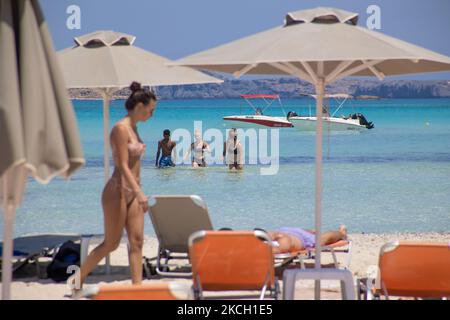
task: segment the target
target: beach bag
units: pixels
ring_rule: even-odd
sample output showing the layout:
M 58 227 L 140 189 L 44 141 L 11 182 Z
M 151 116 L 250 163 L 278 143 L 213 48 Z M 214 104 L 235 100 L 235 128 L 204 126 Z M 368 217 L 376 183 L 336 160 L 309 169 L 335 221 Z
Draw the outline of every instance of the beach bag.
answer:
M 58 251 L 54 257 L 52 261 L 47 268 L 47 277 L 57 282 L 66 281 L 71 274 L 67 272 L 69 266 L 75 265 L 80 267 L 80 244 L 77 244 L 69 240 L 61 245 Z

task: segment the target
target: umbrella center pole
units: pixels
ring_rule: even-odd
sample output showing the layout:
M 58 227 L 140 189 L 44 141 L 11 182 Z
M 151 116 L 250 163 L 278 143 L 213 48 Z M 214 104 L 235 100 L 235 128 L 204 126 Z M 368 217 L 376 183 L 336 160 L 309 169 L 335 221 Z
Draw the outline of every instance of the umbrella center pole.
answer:
M 104 138 L 104 166 L 105 184 L 109 177 L 109 138 L 108 134 L 109 128 L 109 103 L 110 99 L 106 94 L 105 96 L 103 106 Z
M 104 176 L 105 184 L 108 180 L 110 175 L 109 150 L 109 128 L 110 106 L 110 102 L 112 98 L 113 90 L 109 89 L 99 90 L 101 95 L 103 99 L 103 116 L 104 138 Z
M 316 86 L 316 92 L 317 96 L 316 103 L 316 160 L 315 183 L 315 218 L 316 216 L 315 225 L 316 255 L 315 258 L 315 270 L 321 270 L 321 222 L 322 218 L 321 216 L 322 212 L 321 207 L 322 201 L 322 162 L 323 152 L 322 148 L 323 128 L 322 114 L 323 100 L 325 88 L 325 81 L 323 77 L 319 77 Z M 315 280 L 315 299 L 320 300 L 320 292 L 321 288 L 320 284 L 320 280 Z

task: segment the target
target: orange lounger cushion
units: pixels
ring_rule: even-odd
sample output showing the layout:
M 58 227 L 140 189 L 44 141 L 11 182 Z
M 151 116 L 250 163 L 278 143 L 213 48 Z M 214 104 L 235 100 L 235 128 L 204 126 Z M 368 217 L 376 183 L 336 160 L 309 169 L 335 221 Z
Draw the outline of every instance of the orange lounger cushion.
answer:
M 190 255 L 193 273 L 194 286 L 207 291 L 246 290 L 261 290 L 266 283 L 268 288 L 273 288 L 275 284 L 274 265 L 274 260 L 270 244 L 261 240 L 257 236 L 258 232 L 222 231 L 208 231 L 195 234 L 191 236 Z
M 446 297 L 450 296 L 450 244 L 444 243 L 404 243 L 392 242 L 383 246 L 380 251 L 379 265 L 381 282 L 384 286 L 388 295 L 397 296 L 422 297 Z
M 173 282 L 166 282 L 164 283 L 152 283 L 136 285 L 129 284 L 105 285 L 93 288 L 91 295 L 94 300 L 172 300 L 181 299 L 183 300 L 191 298 L 190 288 L 186 284 Z

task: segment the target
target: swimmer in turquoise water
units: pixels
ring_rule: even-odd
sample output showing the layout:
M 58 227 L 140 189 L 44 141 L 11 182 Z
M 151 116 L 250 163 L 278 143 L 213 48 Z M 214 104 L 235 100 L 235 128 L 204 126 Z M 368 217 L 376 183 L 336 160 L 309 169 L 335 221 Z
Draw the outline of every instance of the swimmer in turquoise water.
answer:
M 172 141 L 170 138 L 170 130 L 166 129 L 163 133 L 163 139 L 158 142 L 158 146 L 155 165 L 156 166 L 160 168 L 169 167 L 173 167 L 176 165 L 175 164 L 172 160 L 172 152 L 175 148 L 176 146 L 176 142 Z M 162 155 L 160 159 L 160 157 L 161 151 L 162 149 Z

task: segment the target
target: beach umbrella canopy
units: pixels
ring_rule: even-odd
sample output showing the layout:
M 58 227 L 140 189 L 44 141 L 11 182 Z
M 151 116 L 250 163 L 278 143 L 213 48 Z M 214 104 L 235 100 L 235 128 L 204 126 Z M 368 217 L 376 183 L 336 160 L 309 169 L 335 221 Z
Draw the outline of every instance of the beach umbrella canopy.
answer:
M 285 16 L 284 25 L 183 58 L 171 65 L 185 66 L 222 72 L 231 73 L 238 77 L 244 74 L 285 75 L 295 76 L 313 84 L 317 95 L 316 104 L 317 123 L 316 130 L 315 226 L 316 230 L 316 254 L 315 267 L 320 270 L 321 262 L 320 247 L 321 223 L 322 139 L 322 108 L 326 85 L 348 76 L 375 76 L 381 80 L 386 76 L 443 71 L 450 71 L 450 58 L 412 44 L 357 26 L 358 14 L 332 8 L 317 7 L 317 8 L 289 13 Z M 316 286 L 316 298 L 320 296 L 320 287 Z
M 58 53 L 66 83 L 68 88 L 93 88 L 100 92 L 104 101 L 103 107 L 104 117 L 104 152 L 105 180 L 109 178 L 109 104 L 114 92 L 130 85 L 133 81 L 137 81 L 144 85 L 151 86 L 219 83 L 223 81 L 193 69 L 185 67 L 170 68 L 166 64 L 171 60 L 132 45 L 137 37 L 130 35 L 112 31 L 97 31 L 78 37 L 73 38 L 76 46 L 62 50 Z
M 0 0 L 0 200 L 4 213 L 3 255 L 2 260 L 2 299 L 10 299 L 13 222 L 17 205 L 21 203 L 28 174 L 44 184 L 57 175 L 68 177 L 84 164 L 84 160 L 75 116 L 59 66 L 48 29 L 37 0 Z

